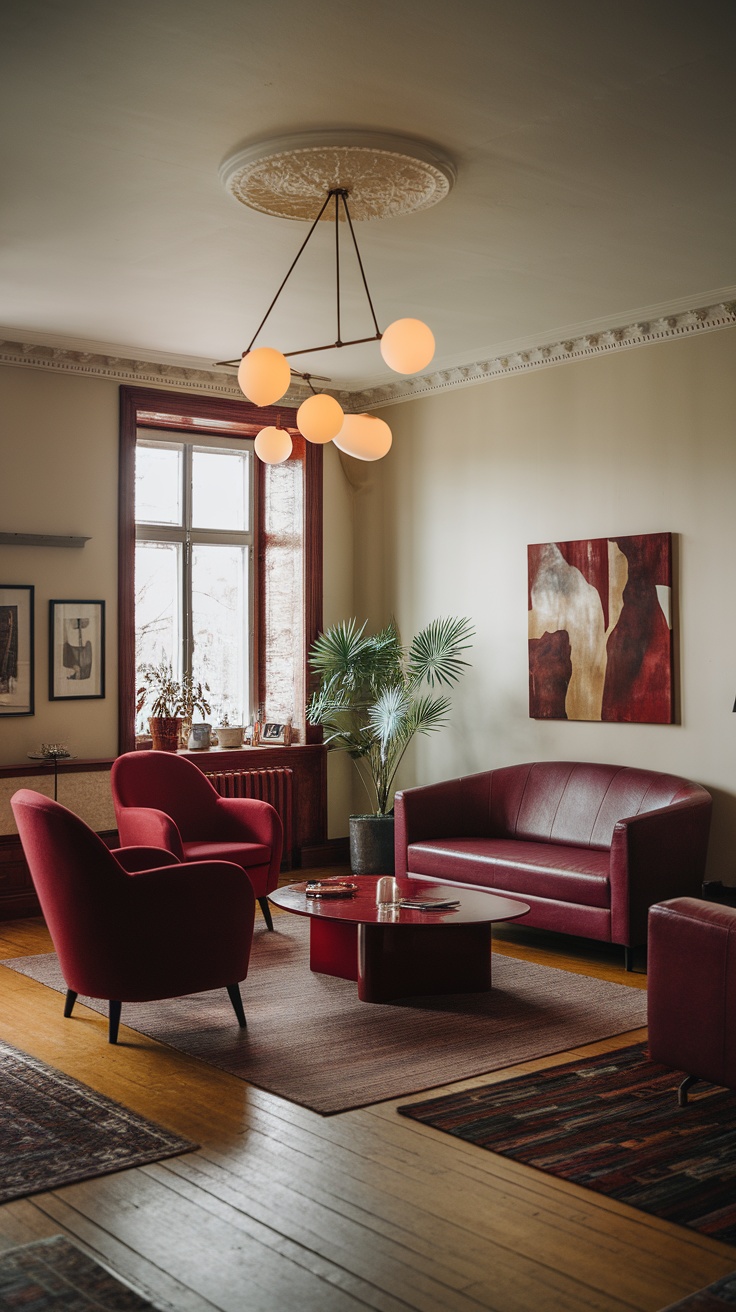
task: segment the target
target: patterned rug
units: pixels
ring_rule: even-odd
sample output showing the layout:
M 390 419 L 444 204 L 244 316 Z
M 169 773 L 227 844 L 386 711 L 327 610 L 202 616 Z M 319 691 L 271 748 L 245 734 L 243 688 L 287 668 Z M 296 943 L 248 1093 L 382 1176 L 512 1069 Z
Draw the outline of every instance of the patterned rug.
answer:
M 309 971 L 308 926 L 297 917 L 278 916 L 274 933 L 260 928 L 254 936 L 249 975 L 242 988 L 248 1028 L 239 1030 L 225 990 L 158 1002 L 123 1005 L 123 1024 L 273 1093 L 325 1115 L 400 1097 L 640 1028 L 646 1024 L 646 991 L 497 955 L 493 964 L 494 987 L 490 992 L 406 1000 L 386 1005 L 360 1003 L 354 982 Z M 2 964 L 62 992 L 65 987 L 54 953 L 6 960 Z M 80 1022 L 62 1019 L 59 1003 L 59 1030 Z M 106 1004 L 88 1001 L 88 1006 L 103 1012 Z
M 0 1041 L 0 1203 L 123 1169 L 138 1166 L 195 1149 L 196 1145 L 137 1115 L 42 1062 Z
M 686 1297 L 674 1304 L 671 1304 L 661 1312 L 732 1312 L 736 1302 L 736 1272 Z
M 637 1044 L 609 1054 L 551 1068 L 541 1072 L 399 1108 L 400 1114 L 677 1224 L 685 1225 L 725 1243 L 736 1244 L 736 1093 L 705 1084 L 695 1086 L 685 1109 L 677 1106 L 676 1089 L 683 1075 L 648 1061 L 645 1044 Z
M 19 1312 L 150 1312 L 154 1305 L 123 1284 L 61 1235 L 9 1250 L 0 1256 L 0 1309 L 15 1309 Z

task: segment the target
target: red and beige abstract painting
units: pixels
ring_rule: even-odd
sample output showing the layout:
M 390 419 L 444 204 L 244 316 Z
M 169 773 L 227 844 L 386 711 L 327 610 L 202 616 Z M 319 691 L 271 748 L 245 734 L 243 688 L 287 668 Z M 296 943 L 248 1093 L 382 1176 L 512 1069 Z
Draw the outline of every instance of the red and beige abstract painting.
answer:
M 528 546 L 529 614 L 529 686 L 530 718 L 539 719 L 653 723 L 673 723 L 672 560 L 672 536 L 669 532 L 643 535 L 540 544 Z

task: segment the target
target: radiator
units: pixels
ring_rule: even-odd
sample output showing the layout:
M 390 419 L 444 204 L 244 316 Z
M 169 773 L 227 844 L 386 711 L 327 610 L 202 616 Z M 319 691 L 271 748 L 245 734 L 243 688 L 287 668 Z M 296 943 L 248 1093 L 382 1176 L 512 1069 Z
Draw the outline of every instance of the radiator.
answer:
M 248 797 L 263 800 L 271 804 L 281 817 L 284 832 L 283 863 L 287 868 L 291 868 L 293 836 L 292 830 L 293 770 L 284 768 L 266 768 L 253 770 L 228 770 L 204 773 L 222 797 Z

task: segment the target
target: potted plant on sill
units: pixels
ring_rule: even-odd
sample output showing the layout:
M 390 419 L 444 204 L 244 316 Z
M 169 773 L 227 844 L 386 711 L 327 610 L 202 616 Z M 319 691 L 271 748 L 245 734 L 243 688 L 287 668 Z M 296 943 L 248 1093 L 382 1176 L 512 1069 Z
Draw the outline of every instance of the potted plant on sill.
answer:
M 150 701 L 149 725 L 154 749 L 159 750 L 176 751 L 179 746 L 182 724 L 188 721 L 190 725 L 195 712 L 199 712 L 203 717 L 210 713 L 211 708 L 206 696 L 209 691 L 208 685 L 195 682 L 188 674 L 180 681 L 175 679 L 171 663 L 162 658 L 158 665 L 143 665 L 140 671 L 141 684 L 136 691 L 136 710 L 139 714 Z
M 469 648 L 474 629 L 467 618 L 445 618 L 431 622 L 405 647 L 393 622 L 376 635 L 367 635 L 365 622 L 359 629 L 356 619 L 340 622 L 321 634 L 311 647 L 309 663 L 319 683 L 307 707 L 307 720 L 324 728 L 327 748 L 346 751 L 353 759 L 372 806 L 370 814 L 350 817 L 351 868 L 355 874 L 394 872 L 392 784 L 401 759 L 415 734 L 437 731 L 446 723 L 451 704 L 448 694 L 427 692 L 437 685 L 453 686 L 468 664 L 460 655 Z

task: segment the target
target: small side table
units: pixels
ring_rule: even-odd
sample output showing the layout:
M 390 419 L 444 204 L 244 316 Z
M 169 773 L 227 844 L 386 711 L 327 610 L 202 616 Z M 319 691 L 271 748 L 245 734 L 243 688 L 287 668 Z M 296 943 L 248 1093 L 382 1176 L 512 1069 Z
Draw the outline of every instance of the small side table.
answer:
M 58 766 L 60 760 L 64 761 L 76 759 L 69 753 L 55 753 L 51 754 L 37 753 L 28 753 L 28 759 L 41 762 L 48 767 L 53 767 L 54 777 L 54 800 L 58 801 Z

